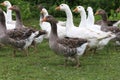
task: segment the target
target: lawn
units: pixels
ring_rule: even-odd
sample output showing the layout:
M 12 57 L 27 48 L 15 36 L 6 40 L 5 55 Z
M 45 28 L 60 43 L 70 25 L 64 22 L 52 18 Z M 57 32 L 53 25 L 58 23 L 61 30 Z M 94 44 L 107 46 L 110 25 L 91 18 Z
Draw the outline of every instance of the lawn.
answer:
M 90 53 L 80 57 L 81 67 L 77 68 L 74 68 L 72 62 L 69 62 L 68 66 L 66 67 L 62 65 L 64 62 L 64 57 L 60 56 L 58 56 L 50 49 L 48 44 L 48 40 L 44 39 L 44 41 L 40 44 L 37 45 L 37 50 L 36 52 L 32 46 L 29 51 L 29 56 L 25 57 L 23 53 L 21 51 L 17 51 L 17 53 L 16 57 L 13 57 L 12 54 L 13 49 L 9 47 L 1 47 L 0 50 L 0 80 L 119 80 L 120 78 L 120 47 L 118 48 L 119 50 L 116 50 L 115 45 L 114 47 L 113 43 L 108 44 L 103 50 L 97 51 L 97 54 L 94 54 Z M 38 19 L 30 19 L 30 20 L 23 21 L 25 25 L 34 27 L 35 28 L 39 29 Z M 76 19 L 75 24 L 78 25 L 79 21 L 79 19 Z

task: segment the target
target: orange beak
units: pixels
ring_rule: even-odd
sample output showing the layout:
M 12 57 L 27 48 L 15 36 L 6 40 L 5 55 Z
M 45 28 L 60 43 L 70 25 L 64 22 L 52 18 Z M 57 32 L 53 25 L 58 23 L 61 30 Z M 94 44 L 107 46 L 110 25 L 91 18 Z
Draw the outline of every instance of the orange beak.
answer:
M 12 6 L 8 9 L 12 10 L 14 8 Z
M 99 13 L 98 10 L 95 14 L 96 15 L 100 14 Z
M 48 19 L 44 18 L 43 17 L 42 22 L 46 22 L 46 20 Z
M 60 10 L 60 6 L 59 6 L 54 9 L 56 10 Z
M 78 12 L 78 9 L 76 8 L 72 11 L 74 12 Z
M 0 3 L 0 5 L 5 6 L 4 2 L 2 3 Z

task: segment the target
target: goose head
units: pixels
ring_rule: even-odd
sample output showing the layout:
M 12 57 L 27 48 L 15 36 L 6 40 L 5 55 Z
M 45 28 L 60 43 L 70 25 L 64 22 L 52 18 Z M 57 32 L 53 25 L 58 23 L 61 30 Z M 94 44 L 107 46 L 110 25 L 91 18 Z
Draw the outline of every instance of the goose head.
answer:
M 8 9 L 15 11 L 16 12 L 20 11 L 20 8 L 18 6 L 14 5 L 12 6 Z
M 8 1 L 3 1 L 5 2 L 1 3 L 1 5 L 9 7 L 10 6 L 11 6 L 10 2 Z
M 42 4 L 39 4 L 38 7 L 39 10 L 41 11 L 44 7 L 43 8 Z
M 79 12 L 79 13 L 83 11 L 84 11 L 84 7 L 82 6 L 78 6 L 72 11 L 75 12 Z
M 68 8 L 70 7 L 66 4 L 62 4 L 60 5 L 54 9 L 59 10 L 64 11 Z
M 92 7 L 88 7 L 87 10 L 89 12 L 93 12 L 93 11 Z
M 58 22 L 53 16 L 49 15 L 45 17 L 42 19 L 42 22 L 46 22 L 53 23 L 57 23 Z
M 101 9 L 100 9 L 96 11 L 95 15 L 102 15 L 106 14 L 105 10 Z
M 44 15 L 45 16 L 49 15 L 48 14 L 47 10 L 44 8 L 43 7 L 40 13 Z

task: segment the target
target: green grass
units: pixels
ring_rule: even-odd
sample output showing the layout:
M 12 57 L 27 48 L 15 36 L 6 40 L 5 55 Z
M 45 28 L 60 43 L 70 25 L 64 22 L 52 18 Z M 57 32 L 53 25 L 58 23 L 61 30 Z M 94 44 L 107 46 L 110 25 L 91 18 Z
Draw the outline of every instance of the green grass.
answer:
M 44 40 L 41 44 L 37 45 L 37 51 L 35 52 L 33 47 L 30 48 L 29 53 L 30 51 L 29 56 L 25 57 L 23 53 L 21 51 L 17 51 L 16 57 L 13 57 L 12 54 L 13 49 L 9 47 L 4 47 L 0 48 L 0 80 L 119 80 L 120 78 L 120 51 L 117 51 L 116 50 L 112 44 L 112 43 L 108 45 L 102 50 L 98 51 L 97 54 L 93 54 L 89 52 L 89 54 L 80 57 L 80 61 L 82 66 L 78 68 L 77 69 L 72 66 L 74 64 L 71 62 L 70 61 L 67 67 L 60 65 L 64 63 L 64 57 L 60 56 L 58 56 L 50 49 L 48 44 L 48 40 L 44 39 Z M 30 20 L 24 21 L 25 25 L 29 26 L 31 25 L 36 28 L 39 29 L 39 27 L 37 19 L 32 19 Z M 78 22 L 76 19 L 76 26 Z M 120 48 L 118 49 L 120 50 Z

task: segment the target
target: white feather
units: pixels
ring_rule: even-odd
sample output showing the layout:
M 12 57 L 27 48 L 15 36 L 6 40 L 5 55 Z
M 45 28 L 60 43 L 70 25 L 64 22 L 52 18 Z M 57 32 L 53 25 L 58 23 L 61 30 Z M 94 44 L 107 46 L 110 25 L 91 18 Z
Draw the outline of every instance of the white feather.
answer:
M 31 44 L 34 39 L 34 37 L 38 35 L 39 33 L 39 31 L 35 31 L 37 32 L 31 34 L 31 36 L 26 39 L 25 40 L 25 44 L 24 49 L 31 45 Z
M 89 43 L 84 43 L 83 45 L 77 48 L 77 55 L 82 55 L 85 51 L 88 44 Z

